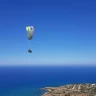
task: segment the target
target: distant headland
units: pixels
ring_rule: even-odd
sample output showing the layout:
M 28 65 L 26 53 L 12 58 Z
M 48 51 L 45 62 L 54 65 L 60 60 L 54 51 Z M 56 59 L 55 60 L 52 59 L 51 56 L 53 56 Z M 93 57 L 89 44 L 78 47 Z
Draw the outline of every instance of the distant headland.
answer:
M 42 95 L 43 96 L 96 96 L 96 84 L 91 84 L 87 83 L 85 84 L 71 84 L 63 86 L 57 87 L 49 87 L 41 88 L 42 90 L 46 90 L 49 91 Z

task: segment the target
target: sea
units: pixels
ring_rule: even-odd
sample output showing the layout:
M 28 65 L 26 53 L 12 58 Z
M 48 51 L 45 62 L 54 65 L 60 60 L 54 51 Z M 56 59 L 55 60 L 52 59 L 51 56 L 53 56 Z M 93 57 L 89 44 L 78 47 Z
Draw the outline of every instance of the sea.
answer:
M 60 86 L 68 84 L 72 84 L 87 83 L 96 83 L 96 67 L 85 66 L 81 67 L 83 66 L 9 66 L 3 66 L 1 67 L 0 68 L 0 96 L 42 96 L 46 91 L 40 89 L 40 88 L 49 87 L 53 87 Z

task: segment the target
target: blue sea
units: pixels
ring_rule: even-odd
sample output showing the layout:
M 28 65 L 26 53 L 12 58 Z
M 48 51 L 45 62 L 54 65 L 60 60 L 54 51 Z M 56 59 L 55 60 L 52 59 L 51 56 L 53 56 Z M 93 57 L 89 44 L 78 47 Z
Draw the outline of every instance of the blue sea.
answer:
M 62 67 L 56 66 L 25 66 L 21 66 L 17 67 L 16 66 L 12 67 L 0 67 L 0 96 L 40 96 L 46 92 L 40 89 L 41 88 L 49 86 L 59 86 L 67 84 L 71 84 L 76 83 L 74 84 L 81 83 L 95 83 L 96 81 L 96 67 L 89 67 L 85 66 L 83 67 L 77 66 L 79 67 L 65 66 L 60 66 Z

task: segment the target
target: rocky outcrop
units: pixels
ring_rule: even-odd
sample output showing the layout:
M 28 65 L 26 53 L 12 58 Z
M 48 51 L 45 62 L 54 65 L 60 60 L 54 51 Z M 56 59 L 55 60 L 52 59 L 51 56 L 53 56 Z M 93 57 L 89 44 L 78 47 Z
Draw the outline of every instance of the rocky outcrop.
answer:
M 45 90 L 49 91 L 47 92 L 43 95 L 41 96 L 96 96 L 96 84 L 69 84 L 71 85 L 67 85 L 58 87 L 46 87 L 41 89 Z

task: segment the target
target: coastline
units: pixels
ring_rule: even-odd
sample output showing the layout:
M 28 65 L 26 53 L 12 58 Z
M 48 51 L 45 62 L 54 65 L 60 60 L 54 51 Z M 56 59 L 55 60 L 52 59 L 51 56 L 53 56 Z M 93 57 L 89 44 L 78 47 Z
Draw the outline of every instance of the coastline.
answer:
M 88 83 L 84 84 L 70 84 L 62 86 L 56 87 L 49 87 L 41 88 L 41 90 L 45 90 L 48 92 L 46 92 L 41 96 L 96 96 L 96 84 L 91 84 Z

